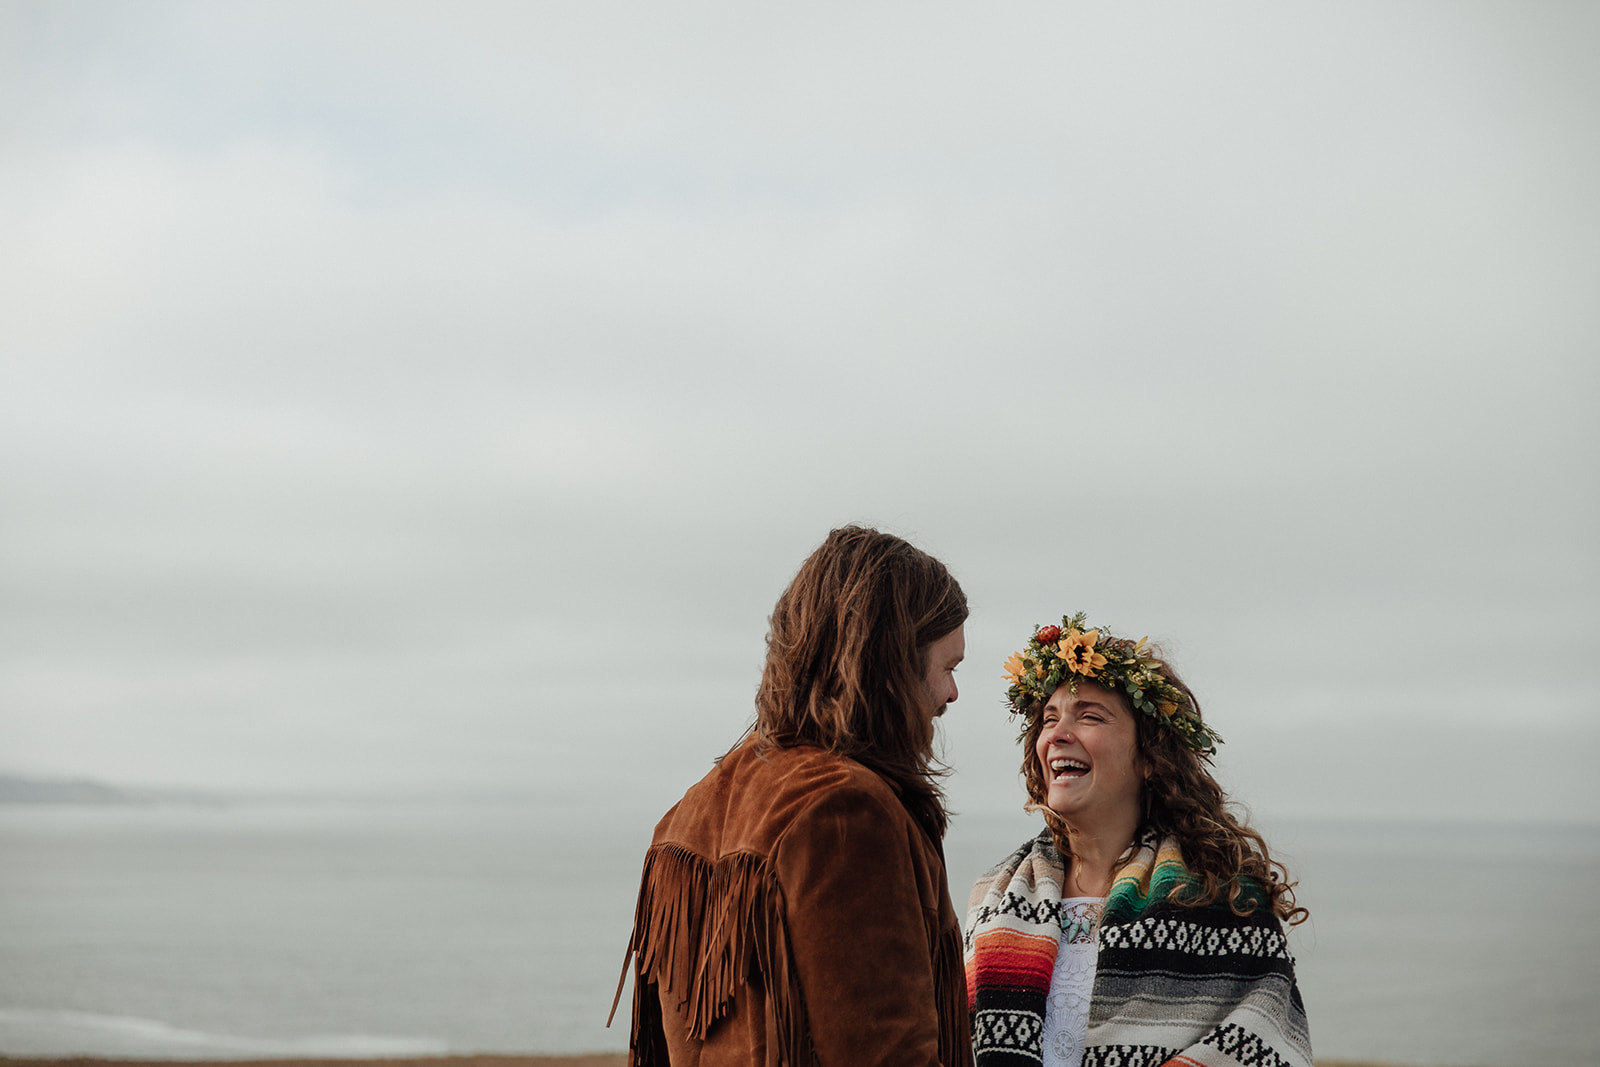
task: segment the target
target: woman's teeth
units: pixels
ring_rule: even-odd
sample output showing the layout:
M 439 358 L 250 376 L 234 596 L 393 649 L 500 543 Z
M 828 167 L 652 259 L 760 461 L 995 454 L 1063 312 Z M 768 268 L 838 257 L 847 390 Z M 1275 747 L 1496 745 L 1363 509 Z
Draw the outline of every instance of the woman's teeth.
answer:
M 1055 779 L 1080 777 L 1090 769 L 1087 764 L 1073 759 L 1065 758 L 1055 758 L 1050 761 L 1050 767 Z

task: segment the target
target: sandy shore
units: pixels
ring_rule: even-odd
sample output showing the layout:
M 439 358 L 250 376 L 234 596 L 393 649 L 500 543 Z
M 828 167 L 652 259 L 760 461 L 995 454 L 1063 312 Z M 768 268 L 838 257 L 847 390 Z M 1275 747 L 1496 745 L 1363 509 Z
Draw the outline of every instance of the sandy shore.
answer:
M 209 1061 L 180 1061 L 126 1060 L 82 1057 L 46 1058 L 16 1058 L 0 1056 L 0 1067 L 174 1067 L 625 1067 L 626 1055 L 609 1053 L 577 1056 L 502 1055 L 473 1055 L 392 1059 L 292 1059 Z M 1316 1067 L 1392 1067 L 1377 1063 L 1319 1059 Z
M 88 1057 L 32 1058 L 0 1057 L 0 1067 L 167 1067 L 625 1067 L 627 1056 L 619 1053 L 572 1056 L 508 1055 L 473 1055 L 376 1059 L 286 1059 L 207 1061 L 171 1061 L 93 1058 Z

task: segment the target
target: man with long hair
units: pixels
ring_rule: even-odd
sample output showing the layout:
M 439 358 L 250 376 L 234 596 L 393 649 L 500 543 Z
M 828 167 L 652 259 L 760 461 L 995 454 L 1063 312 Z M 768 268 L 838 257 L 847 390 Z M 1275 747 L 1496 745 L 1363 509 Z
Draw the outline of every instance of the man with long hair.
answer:
M 964 653 L 965 594 L 943 564 L 897 537 L 853 526 L 836 529 L 804 563 L 772 612 L 755 728 L 659 822 L 646 856 L 629 955 L 635 972 L 631 1063 L 645 1067 L 692 1064 L 965 1065 L 971 1058 L 959 922 L 949 897 L 941 845 L 947 819 L 933 754 L 934 721 L 957 696 L 953 673 Z

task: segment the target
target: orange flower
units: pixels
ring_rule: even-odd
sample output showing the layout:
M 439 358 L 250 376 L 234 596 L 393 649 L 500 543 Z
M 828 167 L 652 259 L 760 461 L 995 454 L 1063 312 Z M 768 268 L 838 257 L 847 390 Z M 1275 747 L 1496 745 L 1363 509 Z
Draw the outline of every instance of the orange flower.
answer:
M 1170 717 L 1178 710 L 1178 706 L 1174 703 L 1170 702 L 1164 702 L 1157 705 L 1158 710 L 1164 715 Z
M 1062 632 L 1059 626 L 1051 625 L 1040 628 L 1036 635 L 1036 640 L 1042 645 L 1049 645 L 1059 640 Z
M 1073 629 L 1058 644 L 1058 654 L 1071 672 L 1085 678 L 1092 678 L 1098 670 L 1106 665 L 1106 657 L 1093 650 L 1099 635 L 1098 629 L 1083 633 Z
M 1005 672 L 1004 677 L 1013 684 L 1020 684 L 1024 668 L 1023 660 L 1020 654 L 1014 652 L 1004 664 Z

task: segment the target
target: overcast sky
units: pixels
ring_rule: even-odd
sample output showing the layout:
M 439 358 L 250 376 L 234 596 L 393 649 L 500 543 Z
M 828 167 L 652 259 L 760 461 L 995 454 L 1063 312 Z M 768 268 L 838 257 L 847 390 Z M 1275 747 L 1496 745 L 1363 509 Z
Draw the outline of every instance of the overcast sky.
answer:
M 525 789 L 665 806 L 736 738 L 750 716 L 767 613 L 796 567 L 832 525 L 861 520 L 901 533 L 948 562 L 970 594 L 969 657 L 945 737 L 958 809 L 1016 805 L 1014 730 L 1001 711 L 1000 663 L 1039 624 L 1080 608 L 1120 633 L 1164 639 L 1226 741 L 1218 775 L 1260 812 L 1289 815 L 1600 819 L 1600 553 L 1600 298 L 1600 6 L 1579 3 L 1073 4 L 303 3 L 0 3 L 0 770 L 146 784 L 264 788 Z

